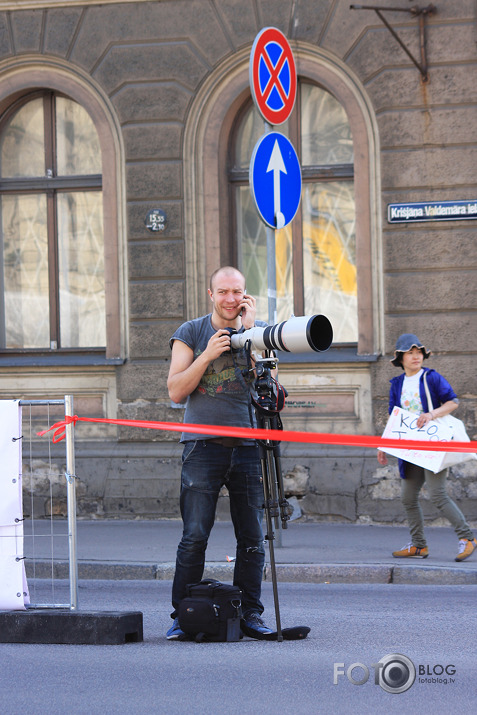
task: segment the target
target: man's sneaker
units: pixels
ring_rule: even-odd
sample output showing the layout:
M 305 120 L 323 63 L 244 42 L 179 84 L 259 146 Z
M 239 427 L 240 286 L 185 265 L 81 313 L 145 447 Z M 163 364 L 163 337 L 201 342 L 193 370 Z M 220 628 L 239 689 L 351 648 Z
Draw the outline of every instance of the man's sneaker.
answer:
M 181 629 L 179 623 L 179 619 L 176 617 L 173 622 L 172 626 L 169 629 L 166 634 L 166 638 L 169 640 L 181 640 L 185 639 L 186 635 Z
M 276 632 L 266 626 L 259 613 L 252 612 L 245 615 L 241 620 L 241 629 L 244 635 L 257 639 L 270 640 L 271 634 L 275 640 L 276 638 Z
M 473 552 L 477 547 L 477 540 L 474 538 L 473 540 L 463 539 L 459 539 L 459 552 L 455 559 L 455 561 L 459 562 L 464 560 L 471 556 Z
M 428 547 L 424 547 L 420 548 L 415 546 L 411 542 L 405 546 L 400 550 L 392 552 L 393 557 L 398 558 L 427 558 L 429 554 Z

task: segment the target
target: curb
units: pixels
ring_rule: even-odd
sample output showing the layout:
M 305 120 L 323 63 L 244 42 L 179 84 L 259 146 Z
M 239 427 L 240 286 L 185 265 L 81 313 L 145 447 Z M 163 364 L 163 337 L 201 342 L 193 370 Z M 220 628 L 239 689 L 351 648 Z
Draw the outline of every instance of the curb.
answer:
M 477 568 L 468 568 L 464 569 L 434 566 L 362 564 L 338 564 L 330 565 L 308 564 L 276 564 L 277 581 L 284 582 L 311 583 L 324 583 L 422 585 L 477 585 Z M 78 578 L 85 580 L 173 580 L 175 568 L 175 562 L 157 564 L 145 563 L 81 561 L 78 564 Z M 26 567 L 27 578 L 50 579 L 69 579 L 69 566 L 68 561 L 37 560 L 34 565 L 30 563 Z M 232 581 L 234 565 L 211 562 L 206 562 L 203 578 L 212 578 L 222 581 Z M 266 564 L 264 571 L 264 582 L 272 582 L 272 574 L 270 565 Z

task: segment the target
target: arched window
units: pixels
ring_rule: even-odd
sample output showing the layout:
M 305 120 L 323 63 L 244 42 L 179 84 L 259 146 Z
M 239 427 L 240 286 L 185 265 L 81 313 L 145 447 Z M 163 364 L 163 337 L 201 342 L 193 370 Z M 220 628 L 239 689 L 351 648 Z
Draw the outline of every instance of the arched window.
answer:
M 378 128 L 371 100 L 362 84 L 349 68 L 327 52 L 315 46 L 298 43 L 294 51 L 299 79 L 298 95 L 289 123 L 276 128 L 288 135 L 298 153 L 302 167 L 303 195 L 298 214 L 277 240 L 277 281 L 279 318 L 319 311 L 329 317 L 335 330 L 333 348 L 325 353 L 307 355 L 310 363 L 332 366 L 341 363 L 360 365 L 364 373 L 383 348 L 383 305 L 379 145 Z M 253 111 L 249 80 L 250 50 L 244 48 L 212 73 L 191 106 L 184 134 L 184 233 L 186 240 L 186 282 L 188 315 L 192 317 L 205 313 L 209 308 L 203 288 L 212 272 L 221 265 L 238 263 L 247 275 L 249 291 L 261 295 L 260 318 L 268 319 L 268 305 L 263 303 L 267 285 L 264 262 L 266 230 L 258 216 L 248 184 L 248 167 L 255 143 L 265 130 L 264 123 Z M 361 413 L 365 398 L 369 407 L 368 415 L 362 424 L 371 424 L 368 389 L 362 381 L 364 399 L 355 399 Z M 306 363 L 306 356 L 284 355 L 283 362 Z M 353 368 L 352 382 L 357 374 L 357 368 Z
M 319 311 L 330 318 L 334 331 L 333 348 L 324 353 L 280 354 L 280 373 L 289 393 L 288 405 L 296 400 L 286 419 L 292 428 L 321 431 L 368 433 L 373 428 L 371 394 L 371 367 L 383 344 L 383 317 L 380 224 L 381 211 L 378 127 L 372 104 L 363 86 L 346 65 L 316 46 L 299 43 L 294 50 L 299 78 L 298 96 L 289 123 L 276 128 L 288 135 L 301 159 L 303 192 L 299 211 L 286 231 L 277 232 L 277 278 L 279 318 Z M 253 110 L 249 81 L 250 49 L 245 47 L 212 72 L 191 105 L 184 133 L 184 232 L 186 243 L 186 291 L 188 316 L 195 317 L 211 310 L 205 288 L 212 272 L 221 265 L 239 264 L 247 275 L 247 290 L 260 297 L 259 318 L 268 319 L 265 230 L 250 194 L 248 170 L 254 146 L 265 130 L 264 123 Z
M 105 264 L 103 224 L 102 165 L 100 141 L 92 119 L 84 108 L 71 98 L 51 91 L 38 91 L 22 97 L 5 112 L 0 121 L 0 348 L 9 351 L 42 350 L 106 350 Z
M 297 150 L 302 169 L 302 200 L 296 217 L 290 224 L 275 233 L 276 251 L 277 304 L 278 320 L 285 320 L 292 314 L 298 315 L 322 313 L 332 321 L 335 343 L 358 343 L 358 333 L 354 175 L 353 141 L 349 122 L 343 107 L 331 93 L 316 84 L 299 81 L 296 107 L 289 120 L 276 129 L 289 137 Z M 267 258 L 266 229 L 259 216 L 249 189 L 248 178 L 249 162 L 256 142 L 264 132 L 264 122 L 249 100 L 239 115 L 232 135 L 231 162 L 229 177 L 236 218 L 236 248 L 238 264 L 246 276 L 248 290 L 258 297 L 258 313 L 267 316 Z

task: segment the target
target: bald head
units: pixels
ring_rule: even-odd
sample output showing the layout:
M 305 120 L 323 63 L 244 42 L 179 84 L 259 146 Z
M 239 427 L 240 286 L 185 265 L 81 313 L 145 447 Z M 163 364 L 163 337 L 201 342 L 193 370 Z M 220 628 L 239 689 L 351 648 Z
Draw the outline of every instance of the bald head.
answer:
M 230 277 L 234 277 L 243 281 L 243 286 L 245 289 L 245 278 L 243 274 L 237 269 L 231 266 L 226 266 L 220 268 L 213 272 L 210 278 L 210 292 L 213 293 L 214 287 L 217 282 L 221 278 L 225 276 Z

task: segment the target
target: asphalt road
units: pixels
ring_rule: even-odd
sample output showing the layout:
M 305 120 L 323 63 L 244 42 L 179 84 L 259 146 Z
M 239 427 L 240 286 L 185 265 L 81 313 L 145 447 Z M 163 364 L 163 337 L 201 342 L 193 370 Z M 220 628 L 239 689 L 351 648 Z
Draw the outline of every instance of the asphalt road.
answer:
M 81 610 L 108 611 L 141 611 L 144 615 L 144 642 L 112 646 L 87 646 L 0 644 L 1 713 L 25 712 L 33 715 L 155 713 L 206 715 L 256 713 L 314 714 L 383 713 L 468 713 L 476 711 L 476 617 L 474 608 L 477 586 L 279 583 L 282 626 L 305 624 L 312 628 L 305 642 L 260 642 L 249 639 L 229 644 L 170 642 L 163 637 L 169 624 L 170 581 L 80 581 Z M 403 692 L 388 692 L 375 681 L 376 663 L 387 656 L 389 663 L 399 662 L 398 653 L 411 660 L 417 672 L 413 685 Z M 272 587 L 265 582 L 263 592 L 267 622 L 274 623 Z

